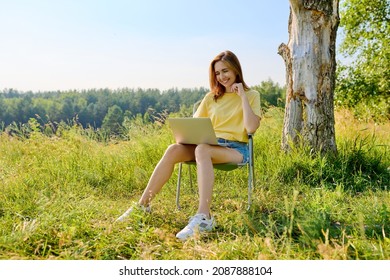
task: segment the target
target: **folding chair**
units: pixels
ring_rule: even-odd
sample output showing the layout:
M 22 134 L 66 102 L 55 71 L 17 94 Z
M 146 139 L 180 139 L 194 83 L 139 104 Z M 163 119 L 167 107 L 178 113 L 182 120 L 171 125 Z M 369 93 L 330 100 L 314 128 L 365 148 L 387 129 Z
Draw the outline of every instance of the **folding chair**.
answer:
M 253 138 L 253 134 L 248 134 L 248 138 L 249 158 L 247 163 L 229 163 L 215 164 L 213 165 L 214 169 L 226 171 L 231 171 L 235 169 L 247 166 L 248 170 L 248 201 L 247 210 L 249 210 L 251 206 L 252 200 L 252 194 L 254 187 L 255 183 L 254 168 L 254 161 Z M 181 186 L 182 168 L 183 164 L 188 165 L 189 169 L 189 173 L 190 185 L 192 189 L 192 176 L 191 165 L 196 165 L 196 161 L 190 161 L 188 162 L 183 162 L 179 163 L 178 172 L 177 186 L 176 197 L 176 205 L 178 209 L 181 209 L 180 202 L 179 203 L 180 197 Z M 193 113 L 195 113 L 196 109 L 200 102 L 194 104 Z

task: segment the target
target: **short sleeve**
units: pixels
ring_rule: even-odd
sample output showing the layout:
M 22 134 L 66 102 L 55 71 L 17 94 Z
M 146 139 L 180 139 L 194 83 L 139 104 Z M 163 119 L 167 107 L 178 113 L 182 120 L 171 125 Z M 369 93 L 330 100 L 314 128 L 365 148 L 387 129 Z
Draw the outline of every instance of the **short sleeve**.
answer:
M 254 113 L 255 114 L 261 118 L 262 116 L 260 99 L 260 95 L 258 91 L 252 90 L 249 93 L 249 102 L 252 109 Z

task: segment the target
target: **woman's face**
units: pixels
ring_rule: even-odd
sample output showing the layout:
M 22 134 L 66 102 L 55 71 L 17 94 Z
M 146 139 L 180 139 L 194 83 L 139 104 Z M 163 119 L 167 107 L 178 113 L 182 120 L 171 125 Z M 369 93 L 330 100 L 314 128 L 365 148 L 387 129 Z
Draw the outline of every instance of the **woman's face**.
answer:
M 219 83 L 225 87 L 226 91 L 230 91 L 231 86 L 235 83 L 236 79 L 236 75 L 223 61 L 219 61 L 215 63 L 214 67 L 216 78 Z

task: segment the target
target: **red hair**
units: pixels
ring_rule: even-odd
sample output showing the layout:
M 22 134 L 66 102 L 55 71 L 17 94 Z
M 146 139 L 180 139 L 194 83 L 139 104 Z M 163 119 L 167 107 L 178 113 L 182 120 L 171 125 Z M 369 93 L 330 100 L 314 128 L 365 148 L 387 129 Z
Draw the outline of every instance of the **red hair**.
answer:
M 226 92 L 226 88 L 218 82 L 216 77 L 215 70 L 215 64 L 220 61 L 224 62 L 236 75 L 235 83 L 242 83 L 245 91 L 246 90 L 250 89 L 244 81 L 241 66 L 239 61 L 235 54 L 228 50 L 221 53 L 214 58 L 210 65 L 209 71 L 209 75 L 210 89 L 214 96 L 213 99 L 216 101 L 223 96 Z

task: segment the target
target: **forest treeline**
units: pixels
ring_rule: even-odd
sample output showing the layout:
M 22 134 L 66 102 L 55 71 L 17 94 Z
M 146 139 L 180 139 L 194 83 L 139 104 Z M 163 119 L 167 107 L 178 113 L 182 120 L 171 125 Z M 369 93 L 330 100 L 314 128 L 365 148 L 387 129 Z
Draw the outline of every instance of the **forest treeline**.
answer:
M 76 90 L 48 92 L 22 92 L 12 89 L 5 89 L 0 92 L 0 127 L 2 132 L 10 126 L 19 126 L 27 123 L 32 119 L 37 120 L 41 125 L 50 124 L 53 129 L 61 122 L 75 122 L 85 128 L 104 129 L 112 134 L 118 134 L 123 121 L 127 119 L 141 118 L 146 122 L 152 121 L 160 115 L 181 112 L 188 115 L 194 103 L 202 98 L 209 90 L 205 88 L 179 89 L 174 88 L 164 91 L 156 89 L 136 89 L 126 88 L 111 90 L 113 89 L 102 89 Z M 253 87 L 261 93 L 263 107 L 274 106 L 283 106 L 284 102 L 285 88 L 269 79 Z
M 202 88 L 196 89 L 181 89 L 183 90 L 172 89 L 162 93 L 157 89 L 131 89 L 127 88 L 112 90 L 107 88 L 105 89 L 92 89 L 79 91 L 75 90 L 67 91 L 46 92 L 32 93 L 34 92 L 21 93 L 12 89 L 5 89 L 0 95 L 0 119 L 4 128 L 12 123 L 27 123 L 30 118 L 37 118 L 46 122 L 57 122 L 75 120 L 84 127 L 90 126 L 96 128 L 100 128 L 110 108 L 119 108 L 124 116 L 133 117 L 139 115 L 143 116 L 147 113 L 164 111 L 173 112 L 180 110 L 180 106 L 188 106 L 200 98 L 207 90 Z

